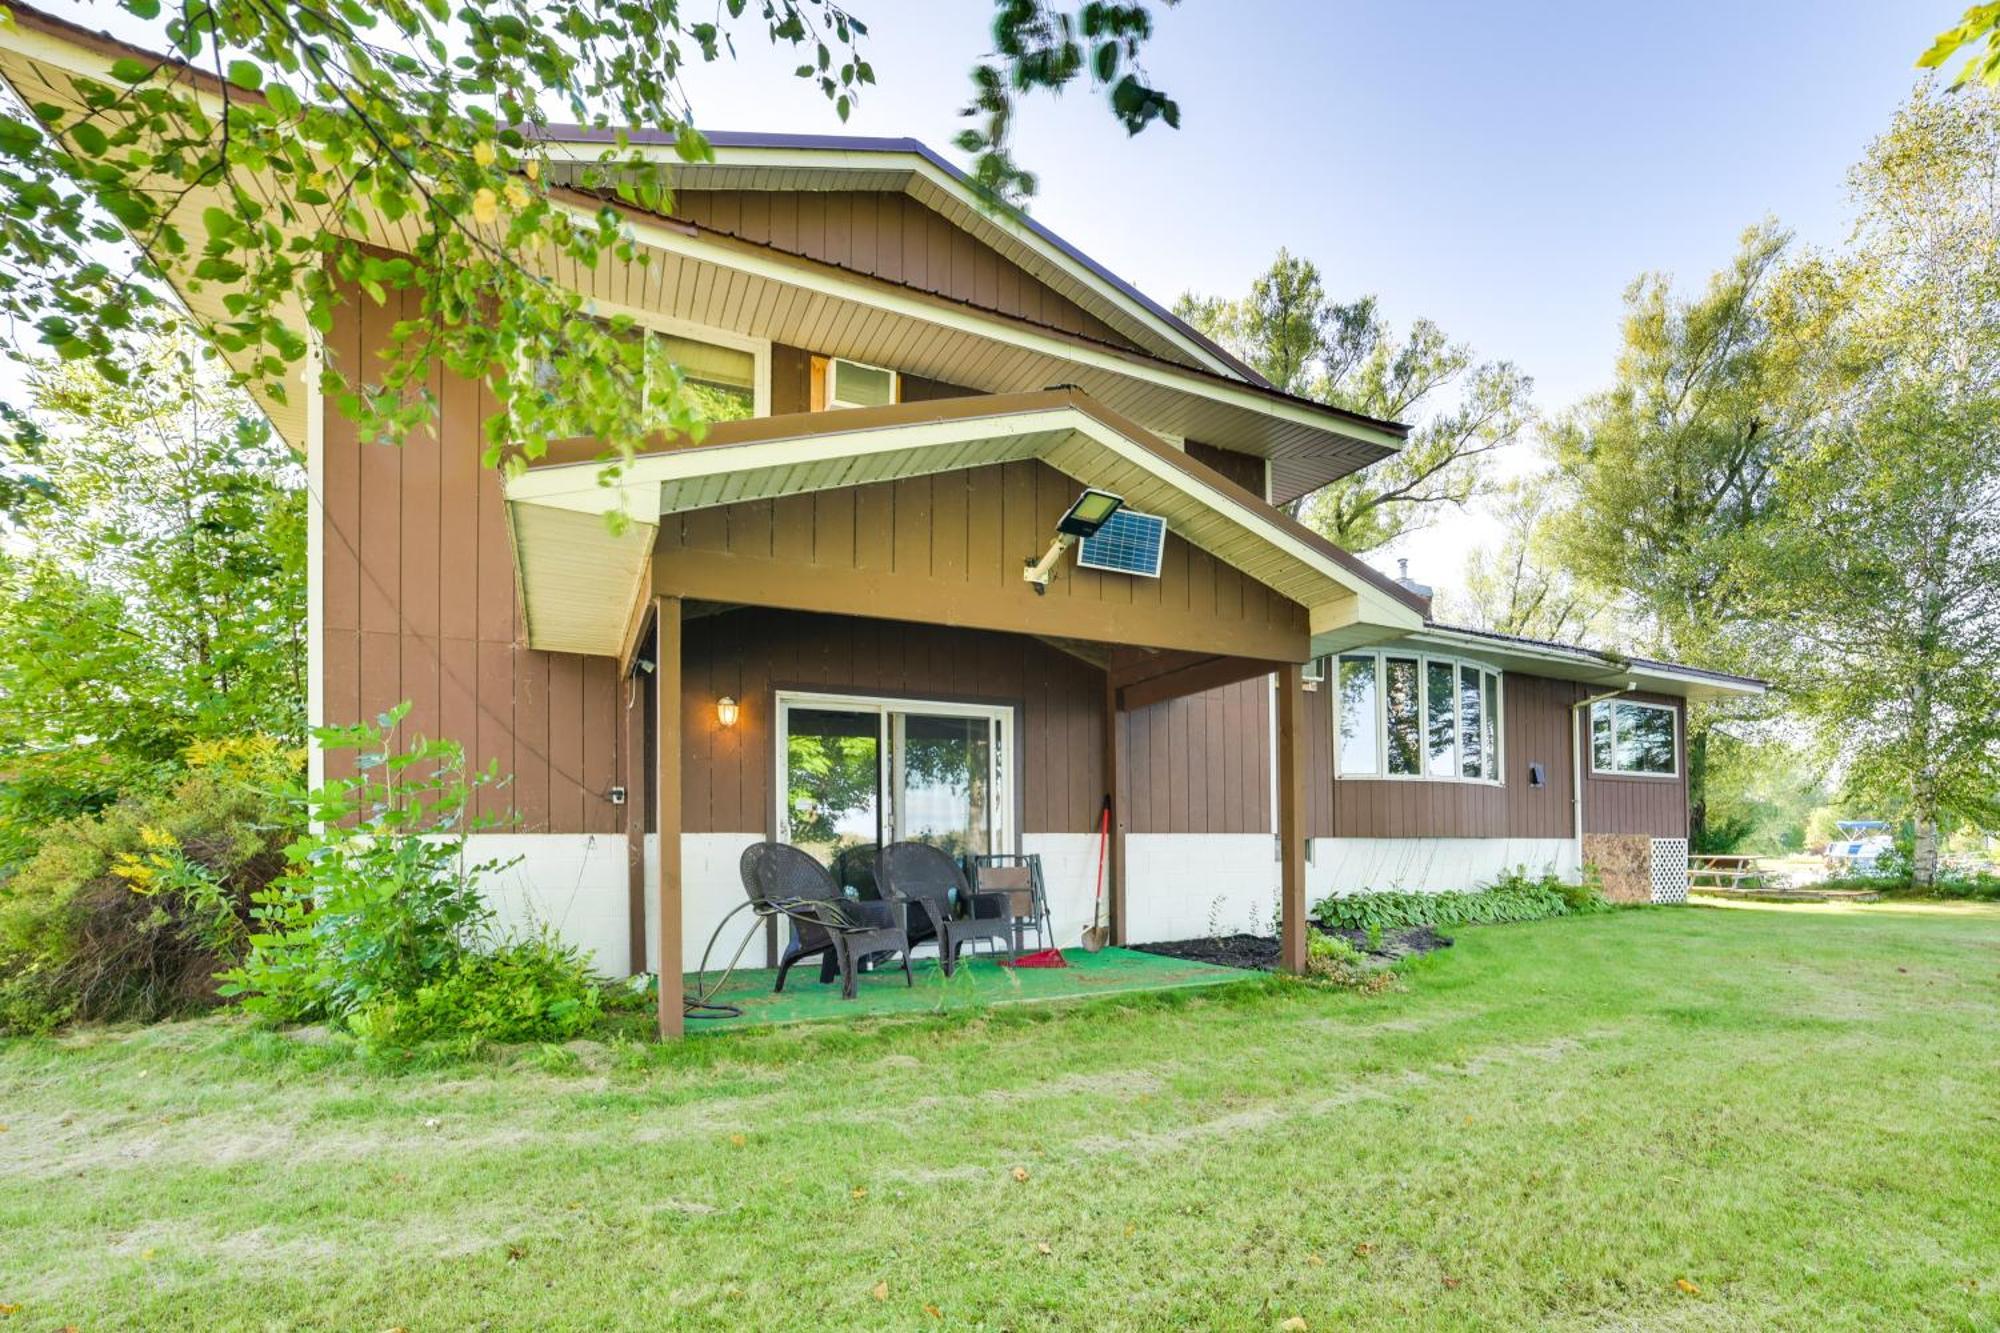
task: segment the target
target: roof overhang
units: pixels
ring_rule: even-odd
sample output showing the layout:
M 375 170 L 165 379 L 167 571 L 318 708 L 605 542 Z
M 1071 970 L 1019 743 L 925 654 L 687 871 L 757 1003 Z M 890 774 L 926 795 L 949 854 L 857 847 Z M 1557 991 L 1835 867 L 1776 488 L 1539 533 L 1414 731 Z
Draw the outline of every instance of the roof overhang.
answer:
M 670 134 L 627 133 L 627 147 L 670 166 L 675 189 L 751 191 L 883 191 L 907 194 L 1153 354 L 1264 387 L 1269 383 L 1237 358 L 1026 213 L 992 208 L 960 169 L 915 138 L 715 131 L 706 134 L 714 160 L 690 163 L 679 160 Z M 551 144 L 569 146 L 579 163 L 616 139 L 611 133 L 577 126 L 556 126 L 549 129 Z
M 1586 648 L 1461 627 L 1431 623 L 1401 641 L 1408 645 L 1446 650 L 1526 674 L 1579 682 L 1609 690 L 1624 689 L 1700 701 L 1758 697 L 1767 692 L 1766 681 L 1641 658 L 1630 658 Z
M 1069 383 L 1154 431 L 1205 441 L 1270 459 L 1275 495 L 1288 498 L 1400 449 L 1406 429 L 1281 393 L 1071 247 L 1024 217 L 986 213 L 956 170 L 912 140 L 844 140 L 716 134 L 718 163 L 684 168 L 683 185 L 751 178 L 771 183 L 796 170 L 796 188 L 846 188 L 884 169 L 917 195 L 1097 310 L 1116 314 L 1142 351 L 1095 341 L 735 239 L 625 206 L 620 212 L 650 261 L 644 268 L 607 258 L 593 271 L 555 260 L 545 270 L 552 279 L 577 288 L 604 314 L 689 322 L 880 364 L 986 392 L 1016 392 Z M 221 94 L 211 74 L 18 5 L 11 25 L 0 29 L 0 77 L 26 100 L 81 107 L 70 80 L 78 75 L 104 81 L 114 60 L 131 55 L 159 64 L 159 78 L 184 84 L 218 108 Z M 228 283 L 194 281 L 188 261 L 157 253 L 153 257 L 197 323 L 209 328 L 230 323 Z M 259 391 L 260 403 L 286 440 L 303 449 L 308 388 L 302 366 L 282 398 Z M 207 186 L 181 191 L 175 217 L 187 234 L 199 235 L 201 210 L 217 200 Z M 374 219 L 364 239 L 391 249 L 411 249 L 408 225 Z M 552 193 L 557 205 L 593 218 L 606 203 L 597 196 L 559 187 Z M 301 207 L 298 231 L 349 225 L 344 218 Z M 585 131 L 568 132 L 579 156 L 591 140 Z M 231 360 L 247 371 L 253 351 Z M 289 321 L 305 333 L 301 309 Z
M 1306 609 L 1313 654 L 1416 632 L 1425 624 L 1420 605 L 1405 591 L 1258 498 L 1077 391 L 1055 390 L 723 423 L 702 442 L 640 455 L 612 482 L 596 460 L 532 467 L 507 481 L 506 493 L 530 646 L 587 653 L 615 653 L 661 517 L 710 507 L 1037 458 L 1079 482 L 1116 491 L 1135 509 L 1166 517 L 1171 532 Z M 606 518 L 622 513 L 622 528 Z

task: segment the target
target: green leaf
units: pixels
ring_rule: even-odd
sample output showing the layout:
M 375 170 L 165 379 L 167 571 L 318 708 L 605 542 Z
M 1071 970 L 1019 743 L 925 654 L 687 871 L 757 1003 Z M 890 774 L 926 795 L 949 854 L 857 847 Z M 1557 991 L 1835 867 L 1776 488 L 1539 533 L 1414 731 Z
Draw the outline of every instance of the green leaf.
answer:
M 261 68 L 247 60 L 238 59 L 230 62 L 227 68 L 228 81 L 239 88 L 254 91 L 262 87 L 264 77 Z
M 149 78 L 153 72 L 154 66 L 132 57 L 122 57 L 113 63 L 110 70 L 111 77 L 117 82 L 130 85 L 139 83 Z

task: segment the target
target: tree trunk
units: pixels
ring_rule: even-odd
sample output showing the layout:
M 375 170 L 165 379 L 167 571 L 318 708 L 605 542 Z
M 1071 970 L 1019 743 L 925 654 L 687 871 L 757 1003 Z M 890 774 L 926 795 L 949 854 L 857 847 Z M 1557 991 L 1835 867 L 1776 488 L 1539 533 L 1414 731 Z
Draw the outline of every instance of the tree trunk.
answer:
M 1929 791 L 1920 789 L 1913 804 L 1913 836 L 1911 866 L 1912 888 L 1927 894 L 1935 889 L 1939 857 L 1938 818 L 1935 798 Z
M 1688 826 L 1689 848 L 1697 852 L 1710 850 L 1705 843 L 1707 819 L 1705 792 L 1706 786 L 1709 729 L 1705 724 L 1696 729 L 1690 718 L 1688 741 L 1688 791 L 1689 797 Z

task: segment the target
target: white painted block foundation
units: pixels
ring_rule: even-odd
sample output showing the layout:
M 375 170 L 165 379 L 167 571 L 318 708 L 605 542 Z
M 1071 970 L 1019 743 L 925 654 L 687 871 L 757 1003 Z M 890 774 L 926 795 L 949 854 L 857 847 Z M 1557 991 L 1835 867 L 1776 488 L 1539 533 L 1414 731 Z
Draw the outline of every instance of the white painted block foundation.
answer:
M 1278 898 L 1279 868 L 1273 835 L 1264 834 L 1127 834 L 1126 902 L 1129 916 L 1127 938 L 1130 944 L 1185 939 L 1249 931 L 1271 933 Z
M 1127 836 L 1128 939 L 1140 943 L 1246 931 L 1275 930 L 1280 877 L 1270 834 L 1132 834 Z M 591 952 L 601 973 L 622 977 L 629 969 L 625 843 L 621 835 L 488 835 L 468 840 L 473 861 L 521 859 L 487 881 L 487 892 L 503 926 L 520 930 L 550 926 L 566 940 Z M 1573 879 L 1581 872 L 1576 846 L 1568 839 L 1314 839 L 1307 865 L 1308 899 L 1381 890 L 1447 891 L 1479 888 L 1516 866 Z M 741 852 L 764 835 L 746 832 L 683 835 L 683 970 L 694 971 L 716 925 L 745 900 L 737 870 Z M 1092 918 L 1099 840 L 1094 834 L 1028 834 L 1022 850 L 1041 854 L 1058 947 L 1074 947 Z M 658 839 L 645 838 L 648 942 L 657 937 Z M 711 967 L 724 967 L 753 922 L 748 912 L 739 914 L 717 942 Z M 769 958 L 761 930 L 741 957 L 743 966 L 767 967 Z
M 1447 892 L 1484 888 L 1510 869 L 1525 867 L 1529 874 L 1552 872 L 1569 881 L 1580 877 L 1580 865 L 1576 843 L 1567 839 L 1494 838 L 1315 838 L 1307 872 L 1309 901 L 1334 893 L 1344 896 L 1373 891 Z
M 490 861 L 514 861 L 518 863 L 483 879 L 483 890 L 503 929 L 527 931 L 550 927 L 566 941 L 592 953 L 596 970 L 611 977 L 628 974 L 628 882 L 625 840 L 623 834 L 474 834 L 467 839 L 468 866 Z

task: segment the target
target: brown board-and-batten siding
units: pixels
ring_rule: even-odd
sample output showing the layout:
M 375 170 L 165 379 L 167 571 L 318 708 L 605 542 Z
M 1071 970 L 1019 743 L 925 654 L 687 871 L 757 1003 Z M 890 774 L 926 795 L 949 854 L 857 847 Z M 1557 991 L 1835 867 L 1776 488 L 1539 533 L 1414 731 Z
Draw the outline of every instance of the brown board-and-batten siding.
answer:
M 1634 834 L 1655 837 L 1687 837 L 1689 817 L 1685 702 L 1661 695 L 1637 693 L 1625 696 L 1635 701 L 1672 705 L 1677 713 L 1677 771 L 1673 777 L 1598 774 L 1590 771 L 1589 736 L 1584 736 L 1584 824 L 1586 834 Z M 1596 692 L 1579 689 L 1575 697 L 1579 699 Z
M 1129 833 L 1267 833 L 1271 831 L 1271 772 L 1269 761 L 1271 687 L 1268 677 L 1261 676 L 1124 714 L 1127 763 L 1129 769 L 1127 827 Z
M 1311 835 L 1349 837 L 1562 838 L 1574 836 L 1568 706 L 1577 697 L 1573 684 L 1511 673 L 1503 674 L 1503 785 L 1445 781 L 1333 778 L 1332 751 L 1333 690 L 1325 686 L 1311 696 L 1311 726 L 1315 734 L 1313 782 L 1330 790 L 1330 802 L 1319 805 Z M 1529 785 L 1530 764 L 1542 764 L 1547 782 L 1540 788 Z
M 1320 838 L 1572 838 L 1575 831 L 1571 706 L 1594 691 L 1577 683 L 1509 672 L 1503 675 L 1503 785 L 1400 779 L 1335 779 L 1333 757 L 1332 690 L 1324 686 L 1306 695 L 1308 755 L 1306 836 Z M 1269 830 L 1269 684 L 1261 678 L 1131 713 L 1126 724 L 1133 757 L 1132 832 L 1258 832 Z M 1585 832 L 1684 837 L 1688 818 L 1684 753 L 1678 778 L 1584 775 Z M 1530 765 L 1542 765 L 1544 786 L 1530 786 Z M 1662 696 L 1638 695 L 1638 699 L 1675 703 Z
M 399 447 L 362 441 L 348 418 L 326 404 L 320 470 L 323 507 L 322 697 L 324 722 L 337 725 L 372 719 L 405 699 L 412 705 L 400 733 L 458 740 L 474 768 L 492 762 L 509 782 L 480 791 L 476 811 L 518 832 L 597 833 L 621 828 L 620 812 L 611 803 L 621 698 L 613 660 L 528 650 L 522 636 L 499 473 L 481 463 L 481 423 L 496 407 L 483 385 L 439 371 L 430 386 L 440 405 L 436 425 L 413 431 Z M 331 364 L 352 375 L 369 376 L 397 318 L 416 318 L 415 297 L 405 294 L 382 306 L 353 292 L 337 306 L 325 346 Z M 352 754 L 328 754 L 328 777 L 352 773 Z
M 864 618 L 742 607 L 686 620 L 683 664 L 685 760 L 682 806 L 685 833 L 768 832 L 776 823 L 774 714 L 776 693 L 783 690 L 967 702 L 1014 707 L 1017 721 L 1015 792 L 1021 833 L 1094 832 L 1103 793 L 1103 674 L 1100 668 L 1029 636 Z M 714 705 L 724 694 L 740 702 L 735 726 L 720 727 Z
M 1263 499 L 1267 492 L 1266 478 L 1267 466 L 1266 459 L 1188 439 L 1185 443 L 1185 450 L 1189 457 L 1211 468 L 1253 495 Z
M 655 558 L 655 585 L 696 599 L 1020 632 L 1055 637 L 1286 660 L 1303 656 L 1309 634 L 1304 608 L 1173 534 L 1168 536 L 1160 579 L 1140 579 L 1081 568 L 1066 557 L 1044 595 L 1022 580 L 1023 564 L 1041 555 L 1080 484 L 1039 461 L 1026 460 L 689 511 L 662 521 Z
M 1070 333 L 1125 347 L 1133 345 L 1122 335 L 928 207 L 899 192 L 683 190 L 675 196 L 674 215 L 702 228 Z

